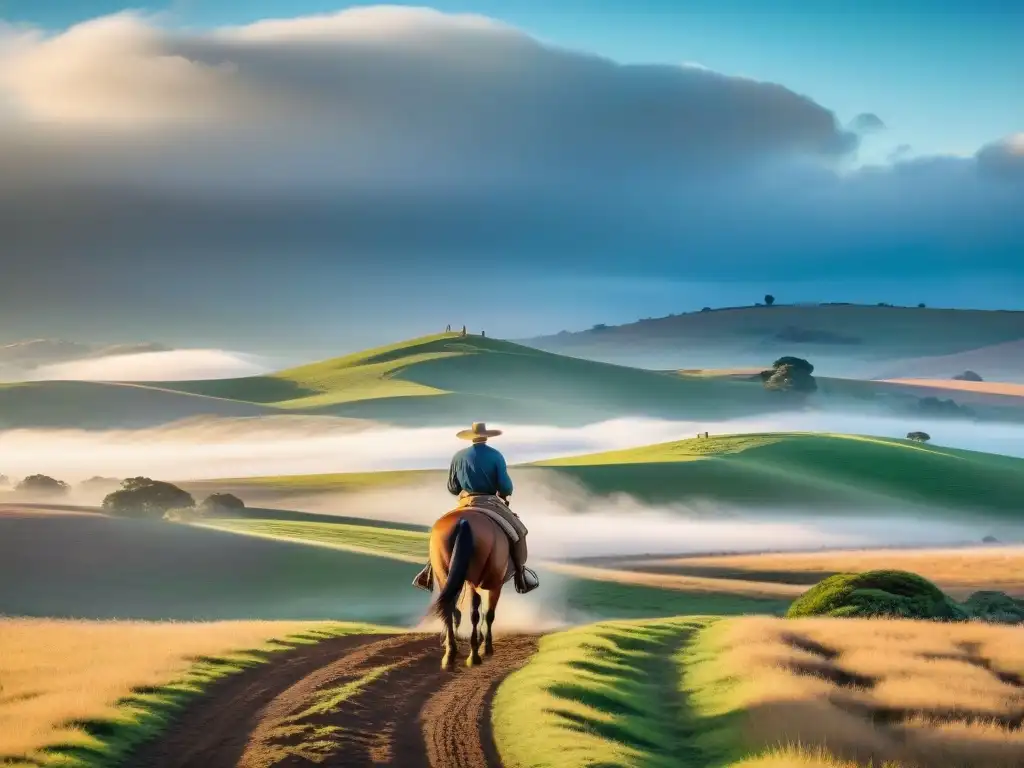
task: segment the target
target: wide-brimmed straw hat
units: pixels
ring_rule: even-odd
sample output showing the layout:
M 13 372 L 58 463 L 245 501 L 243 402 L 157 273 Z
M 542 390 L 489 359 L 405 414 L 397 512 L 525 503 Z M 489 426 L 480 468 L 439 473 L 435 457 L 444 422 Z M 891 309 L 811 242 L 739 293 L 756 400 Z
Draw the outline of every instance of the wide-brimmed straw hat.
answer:
M 472 424 L 471 428 L 458 432 L 456 436 L 461 439 L 468 440 L 475 440 L 498 436 L 502 434 L 501 430 L 488 429 L 484 422 L 477 422 Z

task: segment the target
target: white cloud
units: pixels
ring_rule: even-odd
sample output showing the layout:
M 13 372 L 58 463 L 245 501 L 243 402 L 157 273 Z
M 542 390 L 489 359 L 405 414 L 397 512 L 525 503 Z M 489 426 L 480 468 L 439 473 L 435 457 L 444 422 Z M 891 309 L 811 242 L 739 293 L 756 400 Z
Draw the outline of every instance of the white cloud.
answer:
M 830 159 L 852 148 L 854 140 L 824 107 L 779 85 L 735 78 L 691 66 L 630 66 L 545 45 L 519 31 L 482 17 L 447 15 L 424 9 L 374 6 L 314 17 L 268 21 L 209 32 L 171 32 L 136 14 L 125 13 L 85 22 L 51 38 L 28 30 L 0 49 L 0 97 L 14 112 L 0 136 L 7 185 L 37 178 L 40 172 L 77 169 L 88 177 L 121 178 L 153 185 L 171 178 L 203 187 L 226 177 L 247 188 L 254 179 L 289 186 L 327 181 L 361 185 L 494 183 L 497 178 L 535 184 L 534 173 L 576 181 L 608 171 L 672 175 L 794 153 Z M 34 151 L 10 152 L 21 143 Z
M 179 349 L 177 350 L 108 356 L 43 366 L 31 372 L 31 380 L 133 381 L 165 381 L 228 378 L 266 373 L 268 369 L 256 357 L 215 349 Z
M 1019 132 L 985 146 L 978 152 L 977 157 L 980 168 L 985 172 L 996 177 L 1024 181 L 1024 132 Z

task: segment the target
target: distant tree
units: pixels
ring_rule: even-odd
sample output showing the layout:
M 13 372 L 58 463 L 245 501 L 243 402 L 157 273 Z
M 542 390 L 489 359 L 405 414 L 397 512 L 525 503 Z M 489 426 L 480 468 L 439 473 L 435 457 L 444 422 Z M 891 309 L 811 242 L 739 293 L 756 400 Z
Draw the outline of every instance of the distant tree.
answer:
M 144 477 L 133 477 L 122 482 L 121 489 L 108 494 L 103 500 L 102 505 L 103 509 L 112 514 L 125 517 L 152 519 L 160 519 L 167 511 L 177 508 L 195 508 L 195 502 L 192 495 L 173 484 Z
M 711 308 L 707 306 L 706 306 L 701 309 L 701 312 L 710 312 L 711 310 Z
M 926 304 L 922 302 L 917 305 L 919 309 L 920 308 L 926 308 Z
M 606 324 L 600 323 L 592 326 L 591 331 L 602 331 L 607 329 L 608 327 Z
M 951 399 L 943 400 L 933 396 L 918 399 L 917 406 L 917 410 L 921 413 L 931 416 L 948 417 L 965 417 L 972 418 L 976 415 L 972 408 L 965 405 L 960 405 Z
M 79 483 L 79 487 L 84 490 L 98 490 L 106 488 L 111 488 L 119 486 L 121 481 L 117 478 L 99 476 L 95 476 Z
M 765 388 L 770 391 L 790 392 L 804 394 L 810 394 L 818 389 L 817 383 L 813 376 L 814 366 L 805 359 L 788 356 L 775 360 L 771 369 L 764 370 L 759 374 Z
M 200 505 L 200 509 L 205 512 L 217 513 L 224 512 L 231 512 L 246 508 L 244 502 L 238 497 L 229 493 L 215 493 L 206 497 Z
M 775 301 L 775 297 L 770 294 L 764 296 L 764 304 L 767 306 L 772 306 Z
M 915 432 L 910 432 L 906 435 L 906 439 L 917 442 L 927 442 L 931 439 L 929 434 L 924 432 L 918 431 L 913 431 Z
M 813 375 L 814 367 L 810 362 L 805 359 L 789 356 L 785 356 L 776 360 L 773 364 L 773 368 L 778 368 L 782 366 L 789 366 L 808 375 Z
M 70 486 L 64 482 L 45 475 L 37 474 L 26 477 L 17 484 L 15 490 L 22 493 L 41 496 L 62 496 L 67 494 L 70 490 Z
M 953 377 L 954 380 L 968 381 L 979 382 L 983 381 L 982 377 L 974 371 L 967 370 L 962 373 Z

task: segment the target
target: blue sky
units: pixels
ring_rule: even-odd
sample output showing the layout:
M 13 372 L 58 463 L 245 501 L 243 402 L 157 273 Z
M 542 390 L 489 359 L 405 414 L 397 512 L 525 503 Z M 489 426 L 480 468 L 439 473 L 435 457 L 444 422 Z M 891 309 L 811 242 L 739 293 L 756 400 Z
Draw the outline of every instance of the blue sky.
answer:
M 421 3 L 447 12 L 480 13 L 512 24 L 544 40 L 630 62 L 696 62 L 721 72 L 778 82 L 831 108 L 843 122 L 864 111 L 878 114 L 889 128 L 885 133 L 864 140 L 861 161 L 884 161 L 897 146 L 908 145 L 914 154 L 971 154 L 988 141 L 1018 131 L 1024 126 L 1024 98 L 1020 97 L 1024 68 L 1024 3 L 1007 0 L 892 0 L 888 2 L 773 0 L 441 0 Z M 133 5 L 117 0 L 0 0 L 0 18 L 56 28 L 127 8 L 166 13 L 166 23 L 195 27 L 242 24 L 261 19 L 330 12 L 366 3 L 346 3 L 330 0 L 176 0 Z
M 37 335 L 117 342 L 147 340 L 248 349 L 355 348 L 414 335 L 452 323 L 452 292 L 497 291 L 506 300 L 458 308 L 464 322 L 510 338 L 755 301 L 769 291 L 781 301 L 837 301 L 1024 309 L 1024 45 L 1024 14 L 988 0 L 885 3 L 829 3 L 829 12 L 800 11 L 811 3 L 726 0 L 616 0 L 612 3 L 527 0 L 436 3 L 436 9 L 373 9 L 308 19 L 346 7 L 320 0 L 181 0 L 148 8 L 160 17 L 111 17 L 64 35 L 66 26 L 123 9 L 114 0 L 0 0 L 0 17 L 48 30 L 48 38 L 20 26 L 0 30 L 0 343 Z M 847 123 L 862 113 L 877 115 L 888 128 L 857 137 Z M 452 12 L 475 12 L 513 25 L 467 24 Z M 290 21 L 211 35 L 211 27 L 243 26 L 268 17 Z

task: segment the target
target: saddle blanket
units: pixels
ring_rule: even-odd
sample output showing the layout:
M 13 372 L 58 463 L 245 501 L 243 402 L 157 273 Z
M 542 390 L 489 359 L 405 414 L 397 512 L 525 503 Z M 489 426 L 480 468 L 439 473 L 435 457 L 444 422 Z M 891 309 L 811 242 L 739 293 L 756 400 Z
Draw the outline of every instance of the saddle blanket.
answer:
M 513 543 L 518 543 L 522 537 L 526 537 L 528 530 L 520 519 L 509 507 L 506 503 L 496 496 L 474 495 L 464 493 L 459 496 L 458 508 L 470 508 L 484 513 L 499 525 Z

